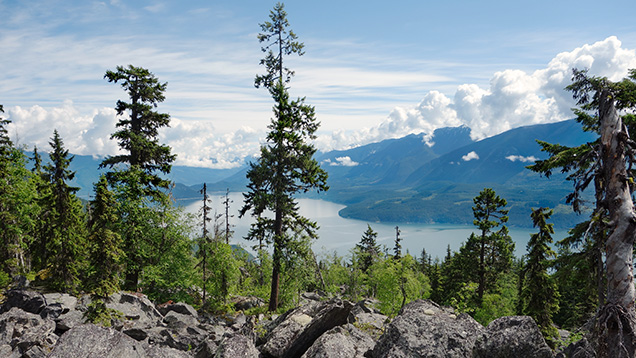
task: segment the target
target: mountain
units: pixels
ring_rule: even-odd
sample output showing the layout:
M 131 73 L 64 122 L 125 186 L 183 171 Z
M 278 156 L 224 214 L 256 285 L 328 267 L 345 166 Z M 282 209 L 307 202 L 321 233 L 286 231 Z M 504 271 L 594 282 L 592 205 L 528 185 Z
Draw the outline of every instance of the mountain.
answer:
M 470 136 L 470 129 L 466 127 L 437 129 L 430 140 L 425 141 L 424 136 L 412 134 L 402 138 L 386 140 L 347 150 L 329 152 L 316 157 L 322 166 L 329 174 L 329 186 L 346 188 L 354 186 L 367 185 L 396 186 L 401 184 L 406 177 L 425 164 L 445 153 L 473 142 Z
M 572 120 L 562 122 L 517 128 L 492 137 L 456 148 L 425 163 L 409 174 L 399 185 L 400 190 L 388 190 L 377 185 L 327 195 L 328 200 L 334 194 L 342 198 L 347 207 L 340 212 L 341 216 L 370 221 L 438 223 L 472 223 L 472 200 L 484 187 L 491 187 L 501 196 L 508 200 L 510 212 L 510 224 L 520 226 L 530 226 L 529 215 L 532 208 L 544 207 L 559 208 L 551 220 L 558 226 L 571 226 L 572 222 L 581 221 L 564 203 L 564 198 L 571 190 L 571 183 L 565 181 L 564 175 L 556 173 L 549 180 L 525 168 L 535 160 L 546 158 L 546 154 L 541 151 L 536 139 L 569 146 L 578 145 L 594 140 L 597 136 L 582 131 L 579 124 Z
M 491 187 L 502 197 L 508 199 L 511 225 L 530 226 L 529 209 L 540 207 L 558 208 L 552 219 L 556 226 L 571 226 L 572 222 L 579 220 L 564 203 L 564 198 L 571 189 L 571 183 L 565 181 L 563 174 L 555 173 L 549 180 L 525 168 L 535 160 L 546 158 L 536 139 L 569 146 L 579 145 L 594 140 L 596 135 L 582 131 L 579 124 L 573 120 L 555 123 L 520 127 L 480 141 L 472 141 L 468 127 L 443 128 L 436 130 L 430 138 L 415 134 L 349 149 L 318 154 L 316 158 L 329 175 L 328 182 L 330 189 L 327 193 L 306 195 L 347 205 L 340 214 L 345 217 L 369 221 L 437 223 L 472 223 L 472 200 L 484 187 Z M 166 177 L 177 183 L 171 193 L 178 200 L 194 200 L 198 198 L 202 183 L 206 182 L 210 191 L 244 191 L 247 184 L 247 166 L 233 169 L 215 169 L 173 166 L 172 173 Z M 98 170 L 100 158 L 76 155 L 70 168 L 78 173 L 73 185 L 81 187 L 79 196 L 87 200 L 92 194 L 92 187 L 104 170 Z M 42 158 L 49 159 L 45 153 Z

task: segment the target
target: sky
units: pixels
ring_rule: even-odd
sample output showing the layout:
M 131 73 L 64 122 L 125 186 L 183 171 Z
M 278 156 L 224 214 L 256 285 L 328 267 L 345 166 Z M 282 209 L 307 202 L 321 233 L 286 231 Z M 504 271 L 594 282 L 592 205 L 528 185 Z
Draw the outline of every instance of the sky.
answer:
M 411 0 L 321 1 L 293 0 L 284 2 L 291 28 L 306 47 L 302 57 L 286 57 L 286 65 L 297 72 L 290 84 L 290 93 L 314 106 L 321 125 L 315 144 L 320 151 L 344 149 L 419 132 L 429 144 L 434 129 L 464 125 L 471 128 L 473 139 L 482 139 L 519 126 L 572 119 L 572 95 L 562 89 L 570 83 L 572 67 L 589 69 L 591 74 L 621 80 L 630 68 L 636 68 L 636 27 L 633 20 L 635 1 L 529 1 L 461 0 L 438 1 Z M 118 119 L 114 108 L 117 100 L 128 100 L 121 86 L 103 80 L 104 72 L 129 64 L 149 69 L 162 82 L 167 82 L 166 99 L 156 110 L 171 114 L 171 127 L 161 131 L 160 142 L 170 145 L 177 156 L 176 164 L 215 168 L 238 167 L 260 152 L 271 119 L 273 102 L 265 89 L 254 88 L 254 76 L 265 72 L 258 62 L 263 56 L 257 35 L 275 3 L 261 0 L 200 0 L 182 1 L 0 0 L 0 102 L 4 107 L 12 139 L 20 145 L 46 151 L 54 129 L 58 130 L 68 150 L 75 154 L 101 156 L 117 154 L 118 144 L 110 139 Z

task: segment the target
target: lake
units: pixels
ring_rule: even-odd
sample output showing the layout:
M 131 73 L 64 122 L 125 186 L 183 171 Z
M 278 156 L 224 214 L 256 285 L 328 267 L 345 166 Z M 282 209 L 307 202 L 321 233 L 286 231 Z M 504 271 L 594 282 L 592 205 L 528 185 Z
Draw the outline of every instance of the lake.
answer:
M 453 251 L 458 251 L 461 245 L 473 233 L 478 231 L 473 225 L 428 224 L 380 223 L 342 218 L 337 213 L 346 206 L 326 201 L 314 199 L 298 199 L 300 214 L 316 221 L 320 227 L 318 231 L 319 238 L 313 242 L 313 249 L 319 257 L 337 252 L 339 256 L 346 256 L 355 245 L 359 242 L 362 235 L 367 229 L 369 223 L 373 230 L 378 233 L 377 244 L 384 245 L 391 253 L 394 246 L 395 234 L 395 227 L 399 225 L 402 248 L 403 252 L 408 252 L 415 257 L 419 257 L 423 247 L 433 257 L 444 258 L 448 244 Z M 230 215 L 235 215 L 230 219 L 234 232 L 231 243 L 238 244 L 253 253 L 252 247 L 257 243 L 244 240 L 250 225 L 253 221 L 251 217 L 238 218 L 238 212 L 243 204 L 243 197 L 241 193 L 230 193 Z M 526 246 L 531 234 L 538 230 L 530 228 L 509 228 L 510 234 L 516 245 L 515 253 L 518 257 L 526 253 Z M 220 214 L 225 212 L 223 204 L 225 193 L 211 193 L 212 205 L 212 211 L 216 210 Z M 200 213 L 201 202 L 197 201 L 184 206 L 187 212 Z M 553 238 L 557 241 L 566 236 L 568 230 L 557 230 Z

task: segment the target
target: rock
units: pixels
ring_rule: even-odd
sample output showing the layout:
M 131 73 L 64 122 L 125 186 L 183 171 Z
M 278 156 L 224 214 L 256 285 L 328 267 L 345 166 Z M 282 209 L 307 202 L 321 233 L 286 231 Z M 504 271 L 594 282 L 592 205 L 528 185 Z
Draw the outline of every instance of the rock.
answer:
M 37 326 L 29 329 L 22 333 L 16 345 L 23 353 L 35 346 L 46 348 L 51 350 L 58 340 L 58 336 L 54 334 L 55 324 L 53 321 L 47 320 Z
M 319 302 L 312 301 L 308 305 L 300 307 L 285 314 L 277 319 L 278 324 L 267 337 L 267 341 L 261 349 L 264 354 L 276 357 L 296 358 L 302 356 L 323 333 L 335 327 L 346 323 L 350 312 L 353 306 L 350 302 L 337 299 L 332 299 L 331 301 Z
M 175 312 L 183 315 L 187 315 L 192 316 L 196 318 L 198 317 L 198 313 L 193 307 L 186 303 L 179 302 L 175 303 L 164 304 L 157 306 L 157 310 L 161 315 L 166 316 L 170 312 Z
M 19 358 L 22 356 L 17 348 L 15 351 L 10 345 L 6 344 L 2 344 L 1 346 L 0 344 L 0 357 L 13 358 Z
M 483 333 L 476 340 L 473 351 L 473 357 L 477 358 L 504 357 L 524 357 L 551 358 L 555 356 L 550 348 L 546 343 L 535 322 L 531 317 L 525 316 L 512 316 L 510 317 L 502 317 L 491 322 Z
M 163 322 L 167 324 L 169 328 L 177 330 L 182 331 L 189 327 L 196 327 L 199 323 L 196 317 L 189 315 L 178 313 L 175 311 L 169 311 L 165 317 L 164 316 Z
M 84 324 L 85 320 L 83 312 L 76 310 L 72 310 L 67 313 L 55 318 L 56 328 L 55 332 L 60 335 L 76 326 Z
M 256 348 L 252 340 L 242 335 L 235 335 L 223 340 L 217 350 L 215 357 L 218 358 L 257 358 L 260 356 L 260 352 Z
M 108 298 L 105 302 L 106 307 L 121 312 L 126 319 L 122 321 L 124 329 L 137 328 L 143 329 L 157 326 L 163 317 L 160 313 L 146 296 L 140 294 L 124 293 L 115 293 Z
M 49 358 L 79 358 L 90 357 L 113 358 L 123 357 L 134 358 L 141 358 L 146 357 L 145 351 L 141 344 L 133 339 L 122 333 L 110 328 L 105 328 L 90 324 L 78 326 L 73 328 L 60 337 L 58 343 L 49 355 Z
M 31 348 L 22 355 L 23 358 L 46 358 L 46 353 L 41 347 L 37 346 L 34 346 Z
M 133 329 L 128 329 L 121 332 L 136 340 L 137 341 L 144 341 L 147 337 L 148 339 L 148 332 L 145 330 L 137 328 L 131 328 Z
M 357 303 L 353 308 L 348 318 L 348 322 L 354 324 L 355 326 L 375 339 L 378 339 L 384 331 L 384 326 L 389 320 L 387 316 L 380 313 L 369 305 L 369 301 L 365 300 Z
M 261 307 L 265 305 L 265 301 L 259 297 L 251 296 L 245 297 L 241 296 L 237 296 L 232 298 L 232 302 L 236 311 L 245 311 L 257 307 Z
M 46 305 L 46 301 L 43 295 L 35 291 L 27 290 L 17 290 L 9 290 L 6 294 L 6 300 L 0 309 L 0 313 L 8 312 L 11 308 L 15 307 L 30 313 L 39 314 Z
M 152 345 L 145 347 L 146 353 L 146 357 L 151 358 L 191 358 L 191 355 L 185 352 L 168 347 Z
M 385 332 L 378 341 L 372 353 L 372 357 L 379 358 L 394 358 L 443 357 L 447 358 L 464 357 L 472 357 L 472 350 L 476 339 L 486 329 L 467 314 L 461 314 L 455 318 L 450 317 L 455 314 L 452 309 L 442 307 L 429 300 L 416 300 L 404 306 L 397 317 L 388 325 Z M 431 316 L 429 309 L 433 312 Z
M 557 358 L 596 358 L 596 355 L 594 349 L 586 338 L 582 338 L 581 340 L 572 343 L 566 347 L 563 351 L 556 355 Z
M 366 353 L 372 350 L 375 345 L 374 340 L 368 335 L 351 324 L 336 327 L 326 332 L 316 340 L 312 346 L 303 354 L 302 358 L 364 358 Z
M 0 315 L 0 345 L 9 345 L 13 348 L 20 342 L 21 338 L 27 334 L 30 330 L 35 330 L 44 325 L 44 320 L 37 314 L 26 312 L 16 307 L 13 307 L 7 312 Z M 48 325 L 45 330 L 48 331 Z
M 214 358 L 218 347 L 216 343 L 209 339 L 205 339 L 194 351 L 194 357 L 197 358 Z

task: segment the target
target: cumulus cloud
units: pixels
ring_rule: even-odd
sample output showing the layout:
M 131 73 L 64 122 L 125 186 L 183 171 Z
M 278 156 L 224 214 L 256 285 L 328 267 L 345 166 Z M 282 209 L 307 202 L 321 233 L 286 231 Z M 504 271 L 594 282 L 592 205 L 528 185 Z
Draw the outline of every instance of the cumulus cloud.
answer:
M 120 150 L 116 141 L 110 139 L 111 134 L 116 131 L 116 124 L 119 119 L 114 109 L 106 108 L 95 110 L 88 114 L 82 113 L 69 100 L 60 106 L 48 109 L 36 105 L 29 108 L 17 107 L 5 107 L 6 116 L 11 122 L 7 129 L 14 142 L 32 149 L 34 145 L 46 153 L 50 148 L 49 142 L 56 128 L 64 142 L 65 147 L 73 154 L 103 157 L 118 154 Z M 162 129 L 159 136 L 160 142 L 169 145 L 177 156 L 175 164 L 199 167 L 224 168 L 232 168 L 244 164 L 245 159 L 258 155 L 261 140 L 266 134 L 245 126 L 231 133 L 219 133 L 206 121 L 183 121 L 176 118 L 171 118 L 171 127 Z
M 571 68 L 588 69 L 592 75 L 605 76 L 612 80 L 619 80 L 627 75 L 628 68 L 636 68 L 636 51 L 622 48 L 621 42 L 613 36 L 602 41 L 582 46 L 571 51 L 558 54 L 543 68 L 530 73 L 519 70 L 509 69 L 494 73 L 487 89 L 474 84 L 465 84 L 458 86 L 452 99 L 437 91 L 429 91 L 417 106 L 410 108 L 396 107 L 383 122 L 373 127 L 350 133 L 339 132 L 319 139 L 319 145 L 324 149 L 341 149 L 349 143 L 363 144 L 390 138 L 395 138 L 414 133 L 425 133 L 424 140 L 428 139 L 437 128 L 465 125 L 471 128 L 471 136 L 476 140 L 486 138 L 520 126 L 561 121 L 573 117 L 571 109 L 575 104 L 570 93 L 563 89 L 571 82 Z
M 468 162 L 466 161 L 477 160 L 479 159 L 479 155 L 474 151 L 472 151 L 466 154 L 467 155 L 462 156 L 462 160 Z
M 514 155 L 510 155 L 504 158 L 513 162 L 514 162 L 518 161 L 523 163 L 527 163 L 534 162 L 538 160 L 536 157 L 532 156 L 526 156 Z
M 332 160 L 328 159 L 322 162 L 330 166 L 338 166 L 351 167 L 359 165 L 359 163 L 354 161 L 348 156 L 344 156 L 342 157 L 337 157 L 336 156 L 335 161 L 330 161 Z

